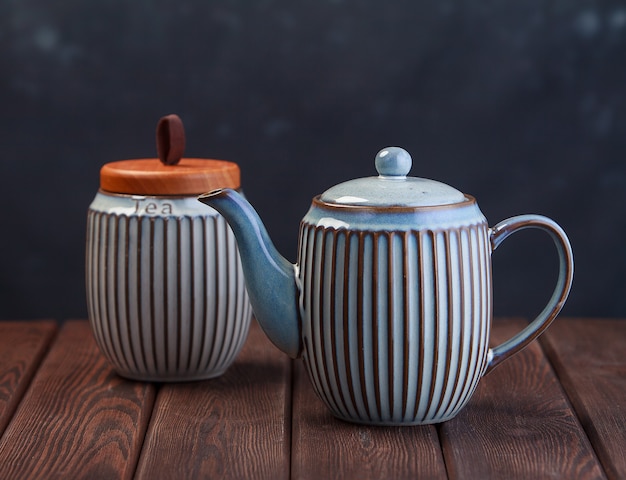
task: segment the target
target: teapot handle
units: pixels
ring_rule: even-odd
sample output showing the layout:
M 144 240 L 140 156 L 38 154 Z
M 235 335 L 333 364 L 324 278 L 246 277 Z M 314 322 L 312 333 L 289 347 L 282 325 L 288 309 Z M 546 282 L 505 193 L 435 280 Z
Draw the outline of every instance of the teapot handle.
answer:
M 512 234 L 525 228 L 535 228 L 546 231 L 553 238 L 559 257 L 559 273 L 556 286 L 551 298 L 540 314 L 526 327 L 522 331 L 503 343 L 489 350 L 486 368 L 484 374 L 488 373 L 499 364 L 524 348 L 544 332 L 562 309 L 571 287 L 574 269 L 572 249 L 569 241 L 563 229 L 554 221 L 546 217 L 538 215 L 520 215 L 502 221 L 490 230 L 490 237 L 492 252 L 507 238 Z

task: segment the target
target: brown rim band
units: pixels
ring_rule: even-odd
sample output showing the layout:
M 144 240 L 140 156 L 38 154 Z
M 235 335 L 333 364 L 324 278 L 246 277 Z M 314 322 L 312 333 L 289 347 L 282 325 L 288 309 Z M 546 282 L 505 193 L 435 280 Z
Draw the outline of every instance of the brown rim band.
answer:
M 462 202 L 442 205 L 428 206 L 405 206 L 385 205 L 381 206 L 365 205 L 349 205 L 324 202 L 320 199 L 321 195 L 314 196 L 312 204 L 317 207 L 330 210 L 334 210 L 349 211 L 349 210 L 370 212 L 383 213 L 408 213 L 425 210 L 429 211 L 446 209 L 464 207 L 476 204 L 476 200 L 473 196 L 465 194 L 466 200 Z

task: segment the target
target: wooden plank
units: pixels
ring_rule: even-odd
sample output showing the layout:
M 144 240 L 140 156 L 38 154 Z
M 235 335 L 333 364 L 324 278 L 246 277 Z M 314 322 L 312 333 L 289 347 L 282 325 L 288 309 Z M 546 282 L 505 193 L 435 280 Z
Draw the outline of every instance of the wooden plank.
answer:
M 247 341 L 235 362 L 221 377 L 200 382 L 163 385 L 159 392 L 137 471 L 137 478 L 151 479 L 158 478 L 236 478 L 275 479 L 288 478 L 290 433 L 291 387 L 291 360 L 270 343 L 254 321 Z
M 594 479 L 605 478 L 603 471 L 586 435 L 570 406 L 558 381 L 539 344 L 535 342 L 482 379 L 470 403 L 458 416 L 440 427 L 440 435 L 450 478 L 510 479 L 549 478 L 573 479 Z M 520 320 L 501 320 L 494 323 L 492 339 L 496 344 L 509 338 L 527 324 Z
M 0 442 L 0 478 L 130 478 L 134 471 L 154 397 L 154 386 L 124 380 L 117 376 L 97 349 L 87 321 L 72 321 L 64 325 L 39 369 Z
M 579 319 L 567 318 L 556 322 L 543 339 L 542 343 L 580 419 L 609 478 L 614 479 L 626 479 L 626 320 L 598 319 Z
M 0 323 L 0 435 L 4 431 L 43 357 L 57 328 L 56 323 L 52 321 L 20 322 L 13 322 L 5 321 Z
M 295 368 L 294 385 L 292 447 L 292 479 L 370 478 L 381 479 L 441 479 L 447 477 L 435 426 L 374 427 L 352 424 L 336 419 L 316 396 L 302 362 L 298 361 Z

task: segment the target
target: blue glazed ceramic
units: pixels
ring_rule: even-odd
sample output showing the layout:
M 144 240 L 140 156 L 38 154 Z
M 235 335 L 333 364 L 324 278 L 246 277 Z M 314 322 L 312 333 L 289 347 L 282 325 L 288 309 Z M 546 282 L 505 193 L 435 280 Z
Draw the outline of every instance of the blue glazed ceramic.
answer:
M 297 264 L 291 264 L 275 250 L 256 212 L 237 192 L 228 189 L 216 190 L 198 198 L 220 212 L 231 225 L 239 246 L 250 300 L 259 323 L 276 346 L 294 358 L 302 356 L 316 393 L 336 417 L 353 422 L 377 425 L 410 425 L 442 422 L 454 417 L 470 398 L 482 376 L 537 338 L 555 318 L 568 296 L 573 276 L 572 249 L 564 231 L 552 220 L 538 215 L 516 216 L 490 229 L 474 198 L 440 182 L 407 176 L 412 164 L 408 152 L 392 146 L 379 151 L 375 162 L 378 176 L 353 180 L 335 186 L 315 198 L 301 223 Z M 560 258 L 560 270 L 555 291 L 547 306 L 531 324 L 507 342 L 492 349 L 488 348 L 492 315 L 492 287 L 491 254 L 506 237 L 523 228 L 538 228 L 551 234 Z
M 143 381 L 172 382 L 201 380 L 221 375 L 233 362 L 246 340 L 252 313 L 248 300 L 234 236 L 223 217 L 214 210 L 203 207 L 191 196 L 151 196 L 114 194 L 100 190 L 88 209 L 87 224 L 86 280 L 89 319 L 96 341 L 104 354 L 120 376 Z

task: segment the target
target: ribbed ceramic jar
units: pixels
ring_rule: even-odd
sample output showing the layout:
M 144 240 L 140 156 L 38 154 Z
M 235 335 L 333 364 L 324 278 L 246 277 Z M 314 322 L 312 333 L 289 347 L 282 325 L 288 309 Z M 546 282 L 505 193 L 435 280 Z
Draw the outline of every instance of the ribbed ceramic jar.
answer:
M 302 222 L 299 255 L 302 312 L 303 357 L 316 392 L 336 416 L 353 421 L 388 424 L 441 422 L 456 415 L 470 397 L 485 369 L 491 316 L 491 268 L 488 226 L 473 198 L 468 198 L 464 205 L 444 206 L 419 209 L 385 208 L 395 229 L 389 230 L 383 225 L 357 224 L 358 218 L 338 206 L 316 201 L 313 208 Z M 447 225 L 441 222 L 441 214 L 448 215 Z
M 98 345 L 118 373 L 129 378 L 150 381 L 184 381 L 210 378 L 222 374 L 234 360 L 246 338 L 252 313 L 245 287 L 239 255 L 233 234 L 222 216 L 197 202 L 195 191 L 201 191 L 214 181 L 212 168 L 235 168 L 234 164 L 208 160 L 184 159 L 176 166 L 161 165 L 155 159 L 108 163 L 101 173 L 101 188 L 89 208 L 87 228 L 86 278 L 89 319 Z M 169 195 L 114 193 L 106 189 L 150 191 L 162 183 L 175 191 L 184 190 L 203 169 L 206 178 L 195 178 L 198 183 L 183 195 Z M 151 181 L 141 177 L 141 184 L 119 187 L 139 165 L 139 171 L 158 172 Z M 172 185 L 172 175 L 179 175 Z M 238 169 L 235 184 L 238 188 Z

